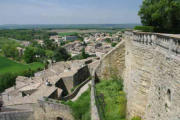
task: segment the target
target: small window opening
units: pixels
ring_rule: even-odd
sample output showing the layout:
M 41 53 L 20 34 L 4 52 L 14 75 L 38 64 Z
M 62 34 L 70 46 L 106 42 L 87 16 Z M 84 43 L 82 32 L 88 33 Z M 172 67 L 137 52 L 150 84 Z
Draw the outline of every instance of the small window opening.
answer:
M 171 90 L 169 88 L 167 91 L 165 101 L 166 99 L 165 104 L 165 106 L 167 113 L 170 109 L 169 110 L 171 103 L 171 98 L 172 100 L 171 95 Z
M 64 120 L 60 117 L 56 117 L 58 118 L 55 120 Z

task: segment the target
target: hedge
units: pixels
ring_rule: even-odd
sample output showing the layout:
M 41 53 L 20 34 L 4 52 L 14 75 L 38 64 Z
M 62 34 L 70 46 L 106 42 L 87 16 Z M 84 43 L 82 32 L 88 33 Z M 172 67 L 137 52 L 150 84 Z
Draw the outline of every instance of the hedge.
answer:
M 134 29 L 136 30 L 140 30 L 144 32 L 154 32 L 154 27 L 152 26 L 135 26 Z

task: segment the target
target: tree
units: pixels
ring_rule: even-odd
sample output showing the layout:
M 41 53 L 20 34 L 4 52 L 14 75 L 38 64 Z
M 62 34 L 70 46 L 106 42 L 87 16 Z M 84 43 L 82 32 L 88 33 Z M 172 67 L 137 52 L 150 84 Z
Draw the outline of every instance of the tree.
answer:
M 139 13 L 138 13 L 141 19 L 142 24 L 146 26 L 154 26 L 155 28 L 155 30 L 163 32 L 172 32 L 172 31 L 176 32 L 180 32 L 180 1 L 178 0 L 144 0 L 140 9 Z
M 0 92 L 2 92 L 9 87 L 13 86 L 11 85 L 15 85 L 15 83 L 16 75 L 15 75 L 11 73 L 8 73 L 0 75 Z
M 54 55 L 54 52 L 50 50 L 46 50 L 45 53 L 47 58 L 52 59 Z
M 54 55 L 55 53 L 54 58 L 56 61 L 65 61 L 69 59 L 71 57 L 68 53 L 66 49 L 62 47 L 58 47 L 55 51 Z
M 57 46 L 56 42 L 55 44 L 53 40 L 45 39 L 44 41 L 44 45 L 45 49 L 54 50 L 55 50 L 55 49 Z
M 35 61 L 35 49 L 32 47 L 27 47 L 24 52 L 24 59 L 26 63 L 31 63 Z
M 14 59 L 17 57 L 18 57 L 18 50 L 17 50 L 15 45 L 12 43 L 13 44 L 8 43 L 10 44 L 5 44 L 2 48 L 2 50 L 3 52 L 6 57 L 10 57 Z
M 26 63 L 30 63 L 34 62 L 43 61 L 46 55 L 45 54 L 45 50 L 40 48 L 32 47 L 28 47 L 25 49 L 24 56 L 24 61 L 25 59 Z
M 85 59 L 89 57 L 89 54 L 86 54 L 85 49 L 84 47 L 81 52 L 83 60 L 84 59 Z

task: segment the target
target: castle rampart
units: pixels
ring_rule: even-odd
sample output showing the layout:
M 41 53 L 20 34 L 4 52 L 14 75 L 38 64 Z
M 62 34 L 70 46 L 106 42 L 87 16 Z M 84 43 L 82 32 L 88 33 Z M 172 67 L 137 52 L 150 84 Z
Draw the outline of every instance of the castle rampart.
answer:
M 134 116 L 141 116 L 145 120 L 179 120 L 180 118 L 180 64 L 180 39 L 178 36 L 172 35 L 152 33 L 137 32 L 127 31 L 124 35 L 123 41 L 118 45 L 103 58 L 101 60 L 96 70 L 96 74 L 97 74 L 99 78 L 106 78 L 116 75 L 122 77 L 124 80 L 124 90 L 127 95 L 127 118 L 130 119 Z

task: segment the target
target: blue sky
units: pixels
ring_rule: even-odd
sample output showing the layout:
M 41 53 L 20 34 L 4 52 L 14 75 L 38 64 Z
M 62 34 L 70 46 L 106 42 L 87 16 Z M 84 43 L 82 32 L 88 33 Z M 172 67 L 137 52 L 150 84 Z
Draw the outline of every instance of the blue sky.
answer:
M 0 24 L 113 24 L 136 23 L 140 23 L 140 19 L 138 15 L 137 14 L 140 6 L 142 2 L 142 0 L 0 0 Z

